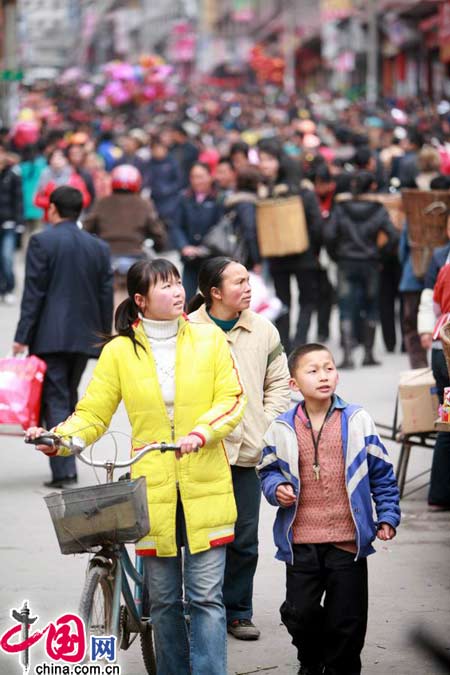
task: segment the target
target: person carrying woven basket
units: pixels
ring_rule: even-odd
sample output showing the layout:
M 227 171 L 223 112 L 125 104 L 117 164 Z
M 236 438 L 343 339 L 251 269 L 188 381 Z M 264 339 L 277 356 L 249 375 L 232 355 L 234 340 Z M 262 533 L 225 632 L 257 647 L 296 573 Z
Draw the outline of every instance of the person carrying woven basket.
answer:
M 380 365 L 373 355 L 376 327 L 379 314 L 380 255 L 378 235 L 382 233 L 386 234 L 384 247 L 385 251 L 394 249 L 399 236 L 384 205 L 373 201 L 365 197 L 375 183 L 375 175 L 366 171 L 357 171 L 350 177 L 350 195 L 343 196 L 333 209 L 331 216 L 324 229 L 324 239 L 329 255 L 338 265 L 338 299 L 340 318 L 341 338 L 345 356 L 339 367 L 349 369 L 355 367 L 352 354 L 354 341 L 353 329 L 354 319 L 364 312 L 364 328 L 363 335 L 365 351 L 362 366 Z
M 259 168 L 263 176 L 263 182 L 258 190 L 260 199 L 284 199 L 290 196 L 300 196 L 303 207 L 309 241 L 309 246 L 304 252 L 267 258 L 270 274 L 273 280 L 276 294 L 287 308 L 287 312 L 280 316 L 276 323 L 285 351 L 289 352 L 293 347 L 306 342 L 313 313 L 317 308 L 319 300 L 319 260 L 323 223 L 317 198 L 313 191 L 305 188 L 301 182 L 300 169 L 283 151 L 280 145 L 273 139 L 263 139 L 258 146 Z M 291 292 L 291 277 L 295 278 L 299 293 L 299 312 L 295 337 L 290 341 Z

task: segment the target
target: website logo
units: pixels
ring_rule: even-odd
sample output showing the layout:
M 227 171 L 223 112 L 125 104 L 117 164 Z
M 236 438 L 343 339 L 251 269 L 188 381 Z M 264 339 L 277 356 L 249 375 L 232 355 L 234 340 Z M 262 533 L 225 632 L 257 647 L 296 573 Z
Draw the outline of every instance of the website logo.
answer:
M 46 654 L 52 663 L 61 663 L 66 666 L 63 671 L 69 675 L 75 675 L 81 673 L 88 675 L 92 672 L 96 675 L 120 675 L 120 665 L 106 665 L 103 670 L 97 665 L 90 667 L 85 660 L 87 652 L 87 643 L 85 626 L 83 621 L 77 614 L 67 613 L 50 622 L 41 630 L 32 631 L 31 627 L 38 623 L 39 616 L 33 616 L 27 599 L 20 609 L 12 609 L 10 613 L 16 623 L 0 637 L 0 648 L 4 653 L 19 655 L 19 662 L 22 667 L 23 675 L 28 675 L 31 666 L 30 653 L 31 648 L 40 641 L 44 641 Z M 116 659 L 116 636 L 98 636 L 90 635 L 90 662 L 106 661 L 110 664 L 114 663 Z M 57 673 L 52 664 L 37 664 L 33 671 L 36 675 Z M 56 666 L 59 673 L 62 666 Z M 76 665 L 84 662 L 82 666 Z

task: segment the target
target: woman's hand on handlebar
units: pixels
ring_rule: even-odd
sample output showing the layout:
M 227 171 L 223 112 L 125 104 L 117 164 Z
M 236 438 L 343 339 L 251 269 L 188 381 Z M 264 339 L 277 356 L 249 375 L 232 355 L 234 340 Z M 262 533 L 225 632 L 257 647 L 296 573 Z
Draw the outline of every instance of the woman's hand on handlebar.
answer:
M 177 445 L 180 446 L 180 450 L 176 451 L 176 457 L 179 458 L 183 455 L 198 451 L 201 446 L 202 448 L 202 442 L 198 435 L 193 434 L 189 434 L 189 435 L 182 437 L 177 440 Z
M 34 439 L 41 436 L 45 435 L 49 433 L 46 429 L 39 427 L 31 427 L 26 430 L 25 434 L 26 440 L 30 439 Z M 54 442 L 52 446 L 42 444 L 36 445 L 36 449 L 40 451 L 46 455 L 55 455 L 58 447 L 58 445 Z

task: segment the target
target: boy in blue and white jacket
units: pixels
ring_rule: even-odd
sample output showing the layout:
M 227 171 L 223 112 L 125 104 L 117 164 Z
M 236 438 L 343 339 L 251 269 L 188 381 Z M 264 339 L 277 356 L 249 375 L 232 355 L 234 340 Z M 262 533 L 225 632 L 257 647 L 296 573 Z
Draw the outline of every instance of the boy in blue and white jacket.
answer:
M 399 494 L 391 463 L 369 414 L 359 406 L 347 404 L 335 394 L 338 376 L 333 356 L 325 346 L 308 343 L 295 349 L 289 358 L 291 388 L 301 393 L 305 400 L 273 422 L 264 436 L 265 445 L 258 470 L 263 492 L 270 504 L 279 507 L 274 524 L 274 538 L 277 549 L 276 557 L 286 563 L 287 585 L 286 599 L 279 611 L 297 650 L 301 675 L 358 675 L 361 671 L 361 654 L 366 632 L 368 607 L 367 556 L 374 551 L 372 545 L 373 539 L 390 540 L 395 536 L 400 519 Z M 376 512 L 376 521 L 373 516 L 373 504 Z M 323 607 L 320 600 L 325 592 Z

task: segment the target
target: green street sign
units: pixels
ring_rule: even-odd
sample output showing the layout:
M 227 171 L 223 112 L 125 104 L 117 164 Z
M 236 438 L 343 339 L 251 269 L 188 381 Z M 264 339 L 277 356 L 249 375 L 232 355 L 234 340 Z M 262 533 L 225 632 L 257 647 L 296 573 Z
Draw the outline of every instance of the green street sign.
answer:
M 1 71 L 0 72 L 0 80 L 5 81 L 20 81 L 24 78 L 24 74 L 22 70 L 3 70 Z

